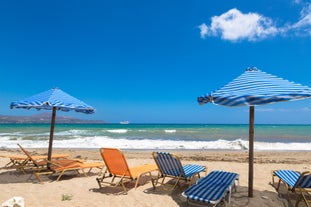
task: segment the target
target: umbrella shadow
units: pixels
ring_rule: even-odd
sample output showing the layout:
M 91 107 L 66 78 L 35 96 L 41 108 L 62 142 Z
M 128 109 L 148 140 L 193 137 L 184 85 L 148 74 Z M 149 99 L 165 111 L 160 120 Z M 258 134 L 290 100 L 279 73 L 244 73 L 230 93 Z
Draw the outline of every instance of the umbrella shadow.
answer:
M 68 180 L 76 178 L 85 178 L 86 176 L 80 173 L 74 172 L 75 171 L 71 171 L 63 174 L 59 180 L 59 182 L 66 180 Z M 49 175 L 42 175 L 40 176 L 43 182 L 58 182 L 57 180 L 59 176 L 59 174 L 57 173 Z M 87 177 L 89 177 L 97 175 L 96 173 L 92 172 L 91 172 L 87 174 Z
M 174 201 L 179 205 L 177 206 L 187 206 L 186 203 L 186 198 L 182 196 L 182 192 L 186 190 L 189 186 L 189 184 L 184 182 L 179 183 L 173 190 L 171 187 L 177 181 L 172 179 L 173 180 L 169 180 L 164 184 L 166 185 L 159 185 L 155 187 L 157 188 L 152 187 L 144 190 L 144 193 L 149 194 L 163 195 L 167 195 L 171 196 Z M 170 188 L 168 187 L 169 185 L 170 187 Z
M 274 192 L 266 190 L 262 191 L 254 190 L 254 197 L 252 198 L 248 197 L 248 186 L 238 186 L 236 193 L 234 189 L 231 196 L 230 206 L 228 203 L 228 194 L 222 202 L 217 205 L 221 207 L 224 206 L 236 207 L 247 206 L 251 207 L 252 206 L 258 206 L 258 203 L 260 203 L 260 206 L 267 207 L 273 206 L 284 207 L 293 207 L 294 205 L 289 204 L 287 200 L 283 198 L 278 196 L 277 192 Z M 181 193 L 189 187 L 188 183 L 181 186 L 171 191 L 161 189 L 159 186 L 155 189 L 152 187 L 145 190 L 144 193 L 150 194 L 165 195 L 170 195 L 175 202 L 179 206 L 184 207 L 188 206 L 186 199 Z
M 19 183 L 38 183 L 38 181 L 34 175 L 35 174 L 26 172 L 24 173 L 21 171 L 13 169 L 0 168 L 0 184 Z
M 102 187 L 94 188 L 89 189 L 89 191 L 97 193 L 105 194 L 110 195 L 110 194 L 115 195 L 127 195 L 127 192 L 131 190 L 135 190 L 135 184 L 136 180 L 132 180 L 134 181 L 129 181 L 124 183 L 125 186 L 127 191 L 125 192 L 122 187 L 123 186 L 117 185 L 119 186 L 114 186 L 106 184 L 106 185 Z M 144 175 L 140 177 L 138 187 L 147 183 L 147 182 L 151 182 L 151 180 L 150 176 L 146 175 Z M 105 182 L 109 182 L 108 178 Z
M 279 182 L 273 182 L 275 183 L 270 182 L 269 184 L 273 187 L 275 188 L 277 195 L 278 193 L 279 198 L 281 198 L 288 201 L 288 205 L 289 207 L 293 207 L 296 206 L 297 196 L 298 195 L 294 193 L 296 192 L 288 191 L 287 189 L 283 183 L 280 184 L 279 189 L 277 189 L 278 183 Z M 304 207 L 306 206 L 303 200 L 300 200 L 299 205 L 296 207 Z M 309 199 L 311 199 L 311 195 L 307 194 L 308 197 L 309 195 Z
M 0 184 L 19 183 L 27 183 L 40 184 L 40 183 L 36 177 L 33 172 L 26 169 L 25 173 L 19 170 L 7 168 L 2 167 L 4 168 L 0 168 Z M 72 179 L 75 178 L 82 178 L 86 177 L 83 174 L 74 172 L 65 172 L 67 173 L 63 174 L 59 181 Z M 42 175 L 40 176 L 43 182 L 56 182 L 57 179 L 59 174 L 53 174 L 51 175 Z M 87 175 L 88 177 L 92 176 L 96 176 L 99 174 L 95 172 L 89 172 Z
M 257 206 L 259 202 L 261 207 L 262 206 L 267 206 L 265 207 L 271 206 L 290 207 L 287 200 L 278 196 L 278 193 L 273 191 L 265 190 L 259 191 L 261 190 L 253 190 L 253 196 L 252 198 L 248 197 L 248 190 L 249 190 L 247 186 L 239 186 L 239 187 L 236 192 L 232 191 L 231 201 L 231 205 L 232 207 L 245 206 Z

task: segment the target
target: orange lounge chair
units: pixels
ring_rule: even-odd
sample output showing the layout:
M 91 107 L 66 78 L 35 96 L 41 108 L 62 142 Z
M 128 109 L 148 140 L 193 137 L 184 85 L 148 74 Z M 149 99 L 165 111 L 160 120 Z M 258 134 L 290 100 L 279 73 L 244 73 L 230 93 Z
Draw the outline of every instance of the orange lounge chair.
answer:
M 4 168 L 14 168 L 18 170 L 20 170 L 25 173 L 25 168 L 31 168 L 35 167 L 34 160 L 37 161 L 41 161 L 47 159 L 47 156 L 45 155 L 32 155 L 27 151 L 19 144 L 18 145 L 22 151 L 25 155 L 0 155 L 0 157 L 4 158 L 9 159 L 9 163 L 5 164 Z M 52 155 L 53 160 L 54 159 L 63 159 L 68 158 L 69 155 L 67 154 L 56 154 Z
M 33 164 L 34 167 L 32 169 L 39 182 L 42 183 L 42 180 L 40 176 L 41 175 L 45 174 L 46 175 L 50 175 L 54 174 L 59 173 L 59 175 L 56 181 L 60 181 L 59 180 L 65 172 L 70 171 L 76 171 L 78 174 L 80 169 L 86 177 L 87 175 L 84 171 L 84 169 L 89 169 L 88 173 L 94 168 L 102 169 L 105 163 L 101 162 L 84 162 L 83 160 L 73 159 L 66 159 L 68 158 L 60 159 L 53 159 L 49 161 L 45 159 L 41 160 L 37 160 L 32 156 L 19 144 L 18 145 L 21 149 L 26 155 Z M 47 166 L 48 163 L 50 163 L 50 167 L 48 169 Z
M 102 188 L 103 184 L 107 184 L 111 186 L 117 186 L 121 185 L 126 193 L 126 188 L 124 183 L 131 181 L 136 180 L 135 189 L 138 185 L 141 175 L 149 174 L 151 178 L 151 172 L 159 170 L 155 164 L 147 164 L 129 168 L 127 162 L 123 153 L 119 149 L 111 148 L 101 148 L 100 153 L 105 163 L 106 167 L 104 174 L 96 179 L 98 183 L 100 188 Z M 114 182 L 117 177 L 118 181 Z M 110 181 L 106 181 L 109 177 Z
M 33 165 L 28 157 L 29 156 L 21 155 L 0 155 L 0 157 L 9 159 L 9 163 L 5 164 L 4 168 L 11 168 L 22 169 L 28 166 L 28 165 L 32 166 Z M 51 156 L 54 159 L 66 158 L 70 155 L 66 154 L 56 154 Z M 40 160 L 47 159 L 47 156 L 45 155 L 35 155 L 31 157 L 36 160 Z
M 17 144 L 25 155 L 26 155 L 26 159 L 20 162 L 15 162 L 17 168 L 24 172 L 25 172 L 25 168 L 31 168 L 29 169 L 40 168 L 46 168 L 47 162 L 47 156 L 33 156 L 25 149 L 19 144 Z M 54 154 L 56 155 L 52 155 L 53 160 L 65 159 L 68 160 L 68 154 Z
M 62 176 L 65 172 L 72 171 L 78 172 L 76 173 L 79 174 L 81 169 L 83 175 L 87 176 L 87 173 L 89 173 L 93 168 L 97 168 L 100 170 L 104 167 L 104 163 L 102 162 L 83 162 L 76 160 L 67 160 L 63 159 L 65 160 L 55 160 L 49 163 L 51 164 L 49 169 L 40 169 L 36 172 L 34 173 L 40 183 L 42 183 L 41 175 L 50 175 L 59 174 L 56 180 L 57 181 L 59 181 Z M 85 173 L 84 169 L 88 169 L 90 170 L 86 173 Z

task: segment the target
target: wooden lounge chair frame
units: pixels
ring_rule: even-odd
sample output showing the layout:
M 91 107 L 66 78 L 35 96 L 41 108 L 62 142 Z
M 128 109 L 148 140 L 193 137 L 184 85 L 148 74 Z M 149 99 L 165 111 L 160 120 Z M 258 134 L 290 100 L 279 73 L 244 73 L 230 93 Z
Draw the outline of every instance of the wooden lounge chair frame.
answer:
M 197 181 L 197 183 L 191 186 L 185 191 L 181 195 L 187 198 L 187 207 L 189 204 L 197 206 L 207 206 L 205 205 L 216 207 L 219 203 L 224 202 L 225 197 L 228 197 L 228 203 L 230 206 L 231 198 L 232 188 L 234 188 L 236 192 L 239 185 L 239 176 L 237 173 L 222 171 L 211 171 L 208 175 L 204 177 Z
M 166 152 L 153 152 L 152 155 L 158 167 L 159 171 L 157 178 L 156 178 L 152 180 L 153 188 L 156 189 L 157 183 L 158 185 L 160 178 L 161 180 L 160 185 L 164 186 L 164 190 L 174 190 L 176 187 L 182 180 L 192 185 L 195 177 L 201 178 L 200 177 L 200 173 L 203 172 L 205 176 L 207 173 L 207 167 L 205 166 L 194 164 L 182 165 L 180 159 L 177 155 Z M 168 183 L 165 183 L 165 178 L 169 178 L 177 180 L 175 181 L 176 182 L 172 184 Z
M 97 168 L 101 171 L 105 163 L 101 162 L 84 162 L 84 160 L 74 159 L 66 159 L 68 158 L 60 159 L 53 159 L 50 161 L 46 160 L 48 159 L 37 160 L 32 156 L 19 144 L 18 145 L 25 154 L 33 164 L 33 166 L 31 169 L 34 173 L 34 174 L 40 183 L 42 183 L 41 175 L 53 175 L 58 173 L 59 175 L 56 181 L 59 181 L 63 174 L 68 171 L 74 171 L 78 173 L 79 175 L 79 170 L 81 170 L 84 175 L 87 176 L 87 173 L 91 173 L 90 172 L 93 168 Z M 89 170 L 86 174 L 84 171 L 84 169 L 89 169 Z M 47 164 L 50 163 L 50 167 L 48 169 Z
M 20 165 L 21 166 L 26 166 L 29 160 L 30 159 L 26 156 L 20 155 L 0 155 L 0 157 L 9 159 L 9 162 L 6 164 L 5 164 L 4 168 L 12 168 L 21 169 Z M 45 155 L 44 157 L 46 157 Z
M 12 168 L 19 169 L 24 172 L 25 172 L 25 168 L 29 167 L 33 167 L 34 165 L 27 155 L 0 155 L 0 157 L 9 159 L 9 163 L 5 164 L 4 168 Z M 54 159 L 59 159 L 66 158 L 70 155 L 66 154 L 56 154 L 51 156 Z M 47 156 L 45 155 L 33 155 L 35 156 L 30 156 L 35 160 L 42 160 L 47 159 Z
M 311 173 L 310 171 L 306 171 L 301 173 L 297 171 L 289 170 L 274 170 L 272 173 L 272 184 L 274 184 L 274 178 L 276 177 L 280 178 L 276 187 L 277 192 L 279 192 L 280 185 L 281 181 L 284 184 L 287 191 L 287 198 L 290 203 L 291 198 L 290 197 L 290 192 L 295 193 L 296 197 L 296 202 L 295 206 L 298 207 L 300 201 L 303 200 L 305 203 L 307 207 L 310 207 L 311 205 L 310 192 L 311 194 Z M 283 173 L 281 174 L 278 173 Z M 285 177 L 283 176 L 286 175 Z
M 37 162 L 41 161 L 46 159 L 48 157 L 45 155 L 32 155 L 19 144 L 18 145 L 24 154 L 25 155 L 0 155 L 0 157 L 8 158 L 10 160 L 5 166 L 5 168 L 15 168 L 16 170 L 20 170 L 24 173 L 26 173 L 26 171 L 24 171 L 28 168 L 31 168 L 30 169 L 38 167 L 36 164 L 38 164 Z M 69 155 L 67 154 L 55 154 L 51 157 L 54 159 L 64 159 L 68 158 Z
M 46 168 L 47 166 L 47 156 L 33 156 L 25 149 L 19 144 L 17 144 L 25 155 L 26 155 L 27 158 L 24 161 L 20 162 L 15 162 L 17 168 L 24 172 L 25 174 L 25 169 L 29 167 L 32 171 L 33 170 L 41 168 Z M 52 156 L 53 160 L 65 159 L 68 160 L 68 154 L 58 154 Z
M 55 160 L 51 162 L 50 163 L 50 168 L 48 169 L 40 169 L 36 172 L 34 173 L 39 182 L 42 183 L 41 175 L 52 175 L 59 174 L 56 180 L 57 181 L 61 180 L 60 179 L 64 174 L 65 173 L 69 171 L 73 171 L 77 173 L 79 175 L 81 170 L 82 171 L 82 175 L 87 176 L 88 172 L 89 174 L 93 168 L 97 168 L 101 171 L 104 166 L 104 162 L 82 162 L 75 160 Z M 84 170 L 84 169 L 89 169 L 89 170 L 86 174 Z
M 102 176 L 96 179 L 100 188 L 104 187 L 106 185 L 117 187 L 118 186 L 122 186 L 124 192 L 128 191 L 127 190 L 125 184 L 126 182 L 135 181 L 136 179 L 135 186 L 135 190 L 139 183 L 139 181 L 142 176 L 147 174 L 151 177 L 153 171 L 159 170 L 155 164 L 146 164 L 133 167 L 130 168 L 123 153 L 119 149 L 113 148 L 101 148 L 100 153 L 105 163 L 106 168 Z

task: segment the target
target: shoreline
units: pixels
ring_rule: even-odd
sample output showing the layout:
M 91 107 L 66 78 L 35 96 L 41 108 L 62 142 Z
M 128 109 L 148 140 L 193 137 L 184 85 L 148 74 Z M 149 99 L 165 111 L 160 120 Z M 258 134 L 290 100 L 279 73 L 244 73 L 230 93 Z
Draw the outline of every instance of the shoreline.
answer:
M 154 151 L 165 151 L 173 153 L 177 155 L 182 159 L 190 161 L 212 161 L 227 162 L 248 163 L 248 158 L 249 154 L 247 150 L 200 150 L 196 149 L 192 150 L 175 149 L 171 150 L 163 149 L 164 150 L 156 149 L 152 150 L 148 149 L 140 150 L 142 149 L 120 149 L 128 159 L 134 159 L 138 157 L 142 159 L 147 158 L 152 158 L 151 153 Z M 311 159 L 307 159 L 311 156 L 311 151 L 287 151 L 254 151 L 254 163 L 259 163 L 263 164 L 274 163 L 285 164 L 283 163 L 294 164 L 301 164 L 302 162 L 307 165 L 307 164 L 311 164 Z M 78 158 L 94 160 L 102 160 L 98 149 L 80 148 L 53 148 L 53 153 L 62 154 L 68 154 L 72 158 Z M 16 148 L 12 149 L 0 149 L 0 155 L 8 155 L 12 154 L 17 155 L 24 155 L 20 149 Z M 25 148 L 33 155 L 47 155 L 47 148 Z

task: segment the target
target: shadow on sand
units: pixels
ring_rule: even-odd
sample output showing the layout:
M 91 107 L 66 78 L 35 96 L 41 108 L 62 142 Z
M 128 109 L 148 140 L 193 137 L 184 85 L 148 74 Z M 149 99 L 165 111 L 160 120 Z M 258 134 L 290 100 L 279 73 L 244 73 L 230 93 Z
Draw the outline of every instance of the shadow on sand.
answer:
M 17 183 L 29 183 L 40 184 L 40 183 L 36 177 L 32 172 L 32 171 L 27 169 L 25 173 L 19 170 L 7 168 L 0 168 L 0 184 Z M 86 177 L 82 174 L 74 171 L 69 171 L 62 175 L 62 176 L 59 181 L 75 178 Z M 53 174 L 49 176 L 45 175 L 41 175 L 41 179 L 43 180 L 43 184 L 45 182 L 52 182 L 57 180 L 59 174 Z M 90 176 L 96 176 L 98 173 L 89 172 L 87 175 Z
M 287 200 L 279 197 L 278 196 L 277 192 L 266 191 L 262 191 L 254 190 L 254 197 L 249 199 L 248 194 L 248 187 L 244 186 L 239 186 L 236 193 L 234 190 L 232 193 L 230 206 L 228 203 L 228 198 L 226 197 L 223 202 L 219 203 L 217 207 L 227 206 L 234 207 L 261 207 L 292 207 L 288 204 Z M 185 185 L 184 186 L 177 188 L 173 191 L 167 191 L 159 189 L 154 190 L 153 188 L 146 189 L 144 193 L 156 194 L 171 195 L 174 201 L 180 206 L 186 207 L 187 203 L 186 198 L 182 196 L 182 192 L 190 186 Z

